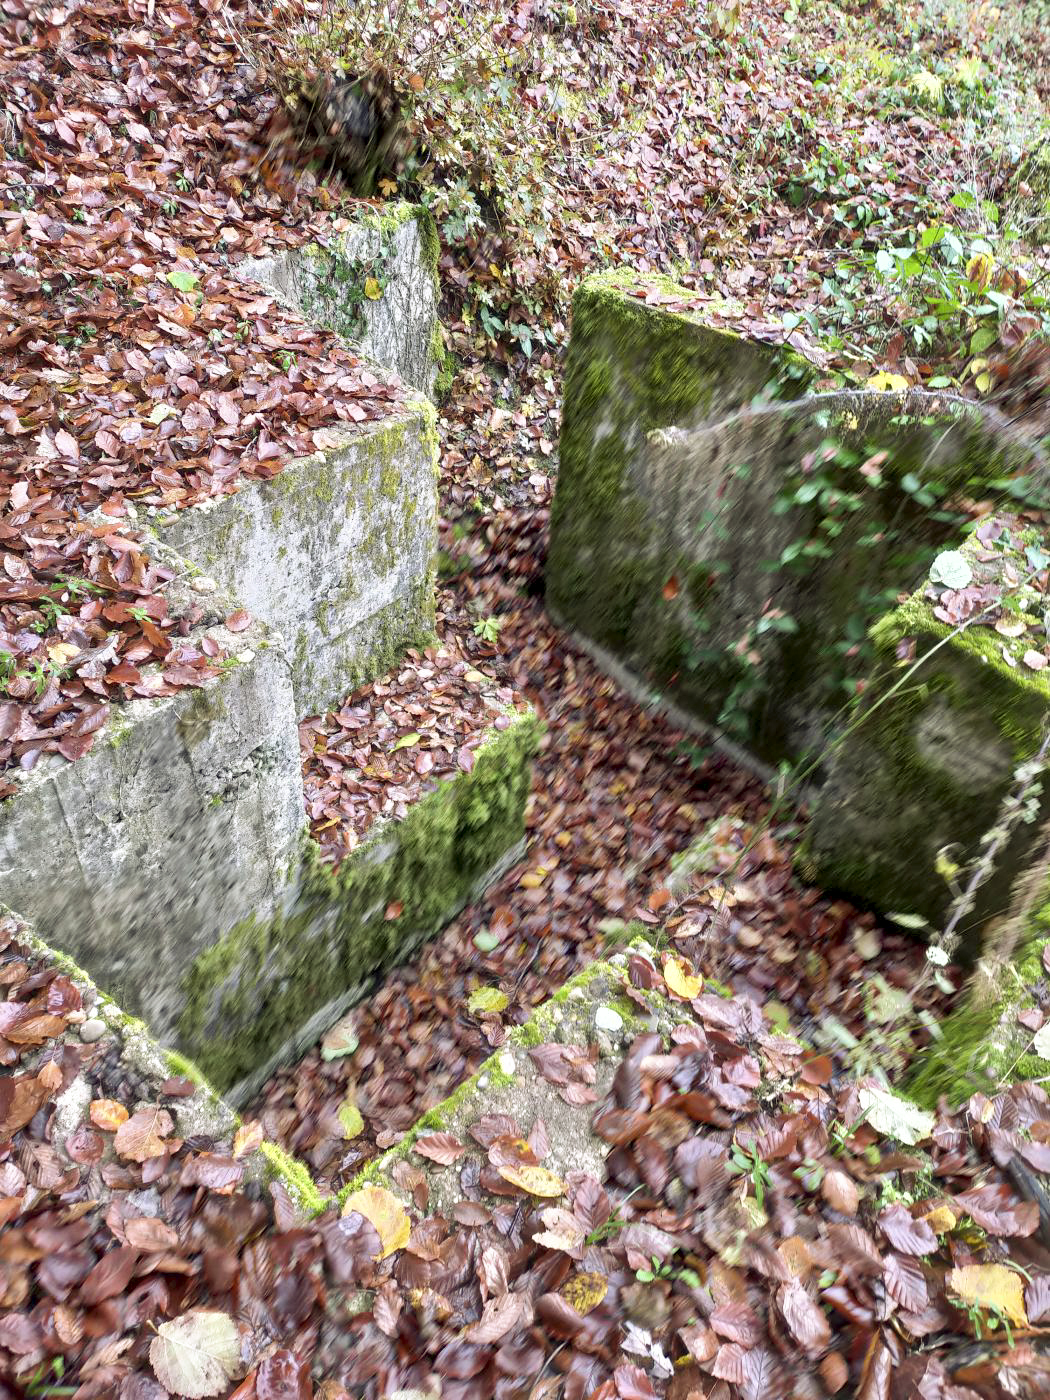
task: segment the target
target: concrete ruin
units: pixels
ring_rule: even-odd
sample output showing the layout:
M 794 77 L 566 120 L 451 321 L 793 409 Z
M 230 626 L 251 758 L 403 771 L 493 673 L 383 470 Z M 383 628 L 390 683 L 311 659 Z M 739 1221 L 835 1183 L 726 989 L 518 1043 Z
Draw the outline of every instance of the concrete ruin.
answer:
M 807 877 L 935 934 L 954 896 L 946 870 L 966 870 L 980 853 L 1021 773 L 1041 754 L 1050 713 L 1044 593 L 1050 543 L 1030 506 L 1046 508 L 1050 471 L 1040 447 L 993 411 L 949 395 L 845 388 L 814 392 L 815 370 L 792 350 L 731 333 L 721 308 L 664 279 L 616 270 L 587 279 L 577 292 L 567 369 L 559 475 L 552 513 L 546 596 L 552 612 L 599 661 L 762 766 L 788 765 L 795 800 L 805 795 L 812 811 L 801 861 Z M 980 1012 L 966 1011 L 964 1039 L 1001 1025 L 1007 981 L 1031 997 L 1039 942 L 1048 856 L 1045 797 L 1012 832 L 962 929 L 964 954 L 982 960 Z M 1018 909 L 1006 945 L 993 914 Z M 973 501 L 998 501 L 975 531 Z M 1004 1033 L 995 1064 L 1007 1063 L 1015 1037 Z
M 536 723 L 524 707 L 509 708 L 480 673 L 476 687 L 490 724 L 471 771 L 426 787 L 401 821 L 379 821 L 334 873 L 307 835 L 297 721 L 338 704 L 359 685 L 385 675 L 409 649 L 433 642 L 437 512 L 436 411 L 423 391 L 398 396 L 384 420 L 332 434 L 332 444 L 266 480 L 244 478 L 231 494 L 178 512 L 139 511 L 133 523 L 147 534 L 149 551 L 175 574 L 167 595 L 174 616 L 195 608 L 198 619 L 184 642 L 191 649 L 207 632 L 223 649 L 221 673 L 198 689 L 116 706 L 90 753 L 73 765 L 46 755 L 0 810 L 0 898 L 165 1043 L 201 1060 L 216 1088 L 241 1096 L 369 986 L 369 979 L 436 931 L 520 851 Z M 387 362 L 372 366 L 378 380 L 399 372 L 425 390 L 436 368 L 436 242 L 430 217 L 405 205 L 352 229 L 341 220 L 325 250 L 316 245 L 244 266 L 242 274 L 296 290 L 305 315 L 304 287 L 326 287 L 324 322 Z M 224 621 L 243 608 L 252 622 L 233 634 Z M 318 259 L 342 271 L 317 279 Z

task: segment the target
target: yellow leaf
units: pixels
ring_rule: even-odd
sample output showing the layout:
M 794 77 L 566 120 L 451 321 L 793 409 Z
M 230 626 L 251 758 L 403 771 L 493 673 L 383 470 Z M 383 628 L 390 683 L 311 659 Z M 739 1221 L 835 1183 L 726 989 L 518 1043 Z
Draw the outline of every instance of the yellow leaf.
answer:
M 343 1139 L 351 1139 L 357 1136 L 363 1131 L 364 1121 L 361 1113 L 352 1098 L 348 1096 L 342 1103 L 337 1111 L 337 1117 L 341 1126 Z
M 585 1315 L 602 1302 L 608 1291 L 608 1283 L 606 1277 L 594 1272 L 585 1272 L 574 1275 L 565 1282 L 559 1291 L 562 1297 L 581 1315 Z
M 976 253 L 968 261 L 966 267 L 966 277 L 969 282 L 982 291 L 989 285 L 995 265 L 994 260 L 990 255 L 983 253 Z
M 499 1168 L 500 1175 L 507 1181 L 532 1195 L 544 1197 L 556 1197 L 564 1194 L 567 1188 L 561 1179 L 544 1167 L 536 1165 L 519 1165 L 510 1164 Z
M 497 1014 L 505 1010 L 508 1004 L 508 996 L 496 987 L 481 987 L 472 992 L 468 1000 L 468 1011 L 472 1014 L 480 1014 L 484 1013 Z
M 107 1099 L 101 1099 L 91 1102 L 89 1108 L 89 1116 L 92 1123 L 105 1131 L 115 1132 L 118 1127 L 129 1118 L 129 1112 L 123 1105 L 115 1101 Z
M 392 1192 L 383 1187 L 368 1185 L 350 1194 L 344 1203 L 342 1211 L 343 1217 L 355 1211 L 364 1216 L 373 1224 L 380 1238 L 381 1250 L 377 1258 L 381 1259 L 406 1245 L 411 1234 L 411 1225 L 407 1212 Z
M 375 277 L 370 276 L 365 279 L 364 286 L 364 296 L 370 300 L 377 300 L 381 298 L 382 294 L 382 289 L 378 281 Z
M 949 1233 L 954 1229 L 957 1223 L 957 1216 L 947 1205 L 939 1204 L 922 1217 L 937 1235 Z
M 1029 1324 L 1024 1305 L 1022 1277 L 1013 1270 L 998 1264 L 970 1265 L 953 1269 L 948 1276 L 949 1287 L 965 1305 L 1001 1312 L 1013 1326 L 1024 1327 Z
M 666 985 L 671 993 L 684 1000 L 690 1001 L 701 993 L 703 985 L 703 977 L 694 974 L 691 963 L 686 959 L 667 954 L 663 963 L 663 974 Z
M 389 196 L 395 194 L 397 187 L 396 182 L 385 177 L 378 182 L 380 191 L 384 196 Z
M 234 1136 L 232 1155 L 236 1159 L 249 1154 L 254 1151 L 261 1145 L 264 1135 L 261 1123 L 257 1121 L 241 1123 Z
M 881 371 L 871 375 L 865 383 L 865 387 L 871 389 L 879 391 L 902 391 L 909 387 L 908 381 L 904 376 L 885 371 Z
M 48 647 L 48 655 L 53 664 L 60 666 L 66 666 L 80 652 L 80 648 L 69 643 L 61 642 Z
M 983 393 L 987 393 L 992 387 L 993 382 L 991 377 L 987 372 L 983 372 L 976 377 L 974 383 L 979 392 Z

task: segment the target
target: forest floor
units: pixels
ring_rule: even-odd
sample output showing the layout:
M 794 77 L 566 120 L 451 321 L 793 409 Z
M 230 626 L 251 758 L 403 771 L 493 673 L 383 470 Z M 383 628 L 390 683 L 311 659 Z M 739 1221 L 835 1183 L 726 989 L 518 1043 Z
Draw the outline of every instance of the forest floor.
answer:
M 958 973 L 930 983 L 921 949 L 891 928 L 792 879 L 791 854 L 799 813 L 770 814 L 763 784 L 624 695 L 548 621 L 540 601 L 570 290 L 583 271 L 618 260 L 673 274 L 711 298 L 728 298 L 743 329 L 796 343 L 832 374 L 863 381 L 878 371 L 980 392 L 979 378 L 1044 318 L 1037 285 L 1047 252 L 1025 241 L 1015 153 L 1049 87 L 1030 7 L 898 3 L 746 7 L 738 31 L 713 41 L 689 5 L 594 7 L 586 44 L 566 37 L 544 82 L 567 93 L 592 150 L 580 160 L 568 118 L 549 116 L 560 140 L 543 240 L 464 225 L 436 173 L 448 347 L 456 372 L 442 412 L 442 643 L 532 701 L 547 726 L 528 815 L 529 856 L 353 1013 L 354 1053 L 278 1072 L 249 1115 L 334 1188 L 475 1070 L 516 1024 L 637 919 L 687 980 L 697 972 L 731 995 L 686 997 L 673 1057 L 642 1039 L 627 1055 L 610 1104 L 581 1106 L 615 1148 L 607 1181 L 569 1181 L 566 1212 L 511 1189 L 491 1210 L 468 1174 L 454 1219 L 417 1218 L 408 1244 L 375 1261 L 387 1241 L 362 1214 L 303 1222 L 280 1196 L 239 1189 L 251 1143 L 160 1143 L 144 1157 L 114 1136 L 120 1112 L 100 1070 L 99 1104 L 71 1171 L 49 1151 L 47 1102 L 0 1144 L 0 1362 L 2 1393 L 159 1400 L 168 1394 L 231 1394 L 239 1400 L 387 1395 L 602 1400 L 661 1394 L 726 1400 L 855 1393 L 868 1400 L 1050 1394 L 1037 1344 L 1050 1310 L 1050 1261 L 1032 1175 L 1049 1167 L 1050 1103 L 1040 1086 L 1021 1086 L 936 1116 L 912 1151 L 862 1120 L 855 1095 L 886 1035 L 882 990 L 920 987 L 915 1009 L 942 1015 Z M 219 660 L 174 647 L 160 578 L 123 522 L 127 500 L 183 504 L 246 471 L 268 474 L 331 422 L 381 414 L 392 396 L 333 341 L 234 291 L 226 260 L 323 227 L 333 196 L 310 174 L 273 165 L 265 136 L 273 104 L 226 26 L 258 39 L 271 15 L 213 4 L 117 1 L 21 15 L 3 40 L 1 83 L 18 140 L 6 178 L 5 574 L 0 609 L 15 659 L 0 711 L 5 760 L 24 769 L 50 748 L 72 761 L 88 748 L 110 702 L 145 693 L 140 666 L 162 659 L 166 687 L 198 683 Z M 149 1358 L 153 1327 L 205 1309 L 236 1327 L 236 1352 L 210 1389 L 181 1389 Z M 8 1036 L 6 1065 L 60 1035 L 74 998 L 58 976 L 22 957 L 15 936 L 2 956 L 10 1029 L 47 1015 L 47 1035 Z M 719 904 L 705 884 L 670 895 L 670 859 L 714 816 L 742 823 Z M 509 1122 L 474 1134 L 497 1168 L 511 1139 L 519 1166 L 543 1161 L 545 1126 Z M 885 276 L 877 257 L 951 218 L 961 252 L 944 242 L 918 271 Z M 752 1211 L 747 1248 L 734 1250 L 703 1211 L 713 1203 Z M 60 650 L 110 642 L 108 663 L 82 676 Z M 668 1117 L 668 1087 L 718 1103 Z M 99 504 L 116 528 L 84 535 L 73 522 Z M 930 1032 L 923 1028 L 892 1045 L 898 1074 Z M 306 727 L 319 801 L 327 778 L 315 744 L 324 720 Z M 788 1021 L 806 1040 L 792 1061 L 776 1028 Z M 980 255 L 995 259 L 995 281 L 962 276 Z M 499 992 L 500 1011 L 468 1009 L 479 987 Z M 71 572 L 85 579 L 86 602 L 61 591 Z M 668 964 L 631 973 L 662 987 Z M 819 1036 L 831 1015 L 847 1036 Z M 474 628 L 497 618 L 494 641 Z M 361 1127 L 347 1137 L 348 1101 Z

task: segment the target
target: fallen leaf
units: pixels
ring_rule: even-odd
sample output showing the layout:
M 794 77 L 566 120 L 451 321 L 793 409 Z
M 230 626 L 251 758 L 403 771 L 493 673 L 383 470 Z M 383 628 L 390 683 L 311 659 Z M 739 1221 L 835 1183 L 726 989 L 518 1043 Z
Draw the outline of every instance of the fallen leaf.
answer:
M 546 1197 L 555 1197 L 565 1194 L 567 1188 L 565 1183 L 551 1171 L 539 1165 L 521 1165 L 510 1164 L 497 1167 L 500 1175 L 511 1184 L 531 1195 Z
M 674 996 L 690 1002 L 701 993 L 703 986 L 703 977 L 695 974 L 690 961 L 669 953 L 663 960 L 662 970 L 665 982 L 668 988 Z
M 241 1345 L 240 1334 L 234 1320 L 223 1312 L 192 1310 L 171 1321 L 160 1324 L 148 1352 L 156 1377 L 167 1390 L 190 1400 L 217 1395 L 237 1376 L 241 1368 Z
M 170 1114 L 164 1108 L 148 1107 L 137 1111 L 117 1128 L 114 1143 L 117 1152 L 123 1157 L 140 1163 L 166 1153 L 168 1149 L 162 1138 L 173 1131 L 174 1124 Z
M 413 1144 L 413 1150 L 422 1156 L 445 1166 L 452 1165 L 465 1151 L 466 1147 L 448 1132 L 435 1132 L 417 1138 Z
M 998 1309 L 1014 1326 L 1023 1327 L 1029 1325 L 1024 1305 L 1023 1282 L 1020 1274 L 1000 1264 L 974 1264 L 952 1269 L 948 1275 L 948 1286 L 964 1304 L 982 1309 Z
M 411 1233 L 411 1224 L 408 1214 L 395 1196 L 385 1187 L 367 1185 L 349 1194 L 344 1202 L 341 1214 L 345 1217 L 352 1212 L 360 1214 L 372 1224 L 379 1236 L 381 1248 L 377 1258 L 381 1259 L 406 1245 Z
M 257 1121 L 252 1121 L 241 1124 L 236 1131 L 233 1142 L 232 1155 L 236 1160 L 258 1149 L 264 1139 L 262 1124 Z
M 124 1105 L 116 1101 L 108 1099 L 100 1099 L 92 1102 L 89 1106 L 89 1116 L 92 1123 L 97 1127 L 105 1131 L 114 1132 L 130 1117 L 128 1110 Z
M 490 1014 L 499 1013 L 506 1009 L 509 1002 L 507 995 L 496 987 L 481 987 L 472 992 L 468 1000 L 467 1009 L 472 1014 Z
M 574 1274 L 564 1283 L 559 1291 L 562 1298 L 580 1315 L 586 1315 L 603 1301 L 608 1291 L 608 1280 L 601 1274 L 591 1271 Z

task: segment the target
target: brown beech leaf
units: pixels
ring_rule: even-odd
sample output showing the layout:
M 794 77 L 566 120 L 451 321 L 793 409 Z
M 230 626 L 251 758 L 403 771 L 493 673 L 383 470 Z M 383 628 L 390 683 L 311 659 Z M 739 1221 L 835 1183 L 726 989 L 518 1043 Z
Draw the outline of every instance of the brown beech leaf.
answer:
M 508 1292 L 489 1299 L 485 1304 L 480 1319 L 465 1330 L 464 1337 L 476 1345 L 483 1345 L 499 1341 L 510 1333 L 530 1324 L 533 1316 L 533 1306 L 526 1293 Z
M 411 1149 L 421 1156 L 444 1166 L 452 1165 L 467 1149 L 458 1139 L 446 1132 L 435 1132 L 421 1136 L 414 1141 Z
M 790 1331 L 802 1348 L 812 1356 L 819 1356 L 829 1344 L 831 1339 L 831 1329 L 826 1316 L 801 1282 L 796 1277 L 777 1289 L 777 1304 Z
M 837 1394 L 849 1381 L 849 1366 L 840 1352 L 830 1352 L 822 1360 L 819 1367 L 819 1371 L 823 1384 L 830 1394 Z
M 821 1194 L 831 1207 L 843 1214 L 855 1216 L 859 1207 L 859 1193 L 855 1182 L 848 1174 L 840 1169 L 834 1168 L 826 1172 L 821 1183 Z
M 908 1312 L 919 1313 L 925 1308 L 929 1300 L 928 1287 L 921 1267 L 916 1260 L 905 1255 L 891 1253 L 886 1257 L 884 1279 L 887 1292 L 901 1308 Z
M 1006 1184 L 999 1183 L 982 1186 L 956 1196 L 953 1204 L 962 1207 L 987 1234 L 1002 1237 L 1031 1235 L 1039 1225 L 1039 1209 L 1035 1202 L 1019 1202 Z
M 0 1141 L 6 1140 L 31 1120 L 39 1109 L 51 1098 L 57 1086 L 52 1076 L 41 1071 L 40 1075 L 25 1075 L 0 1078 Z M 58 1071 L 58 1084 L 62 1076 Z
M 176 1249 L 180 1237 L 173 1228 L 159 1218 L 151 1217 L 138 1217 L 125 1221 L 124 1232 L 127 1243 L 137 1249 L 149 1252 Z
M 934 1252 L 938 1246 L 937 1236 L 925 1220 L 914 1218 L 906 1207 L 898 1203 L 889 1206 L 879 1213 L 878 1221 L 881 1230 L 894 1249 L 902 1253 L 921 1256 Z
M 164 1108 L 150 1107 L 138 1110 L 118 1126 L 113 1144 L 120 1156 L 140 1163 L 165 1154 L 168 1149 L 162 1139 L 173 1131 L 174 1124 L 170 1114 Z

